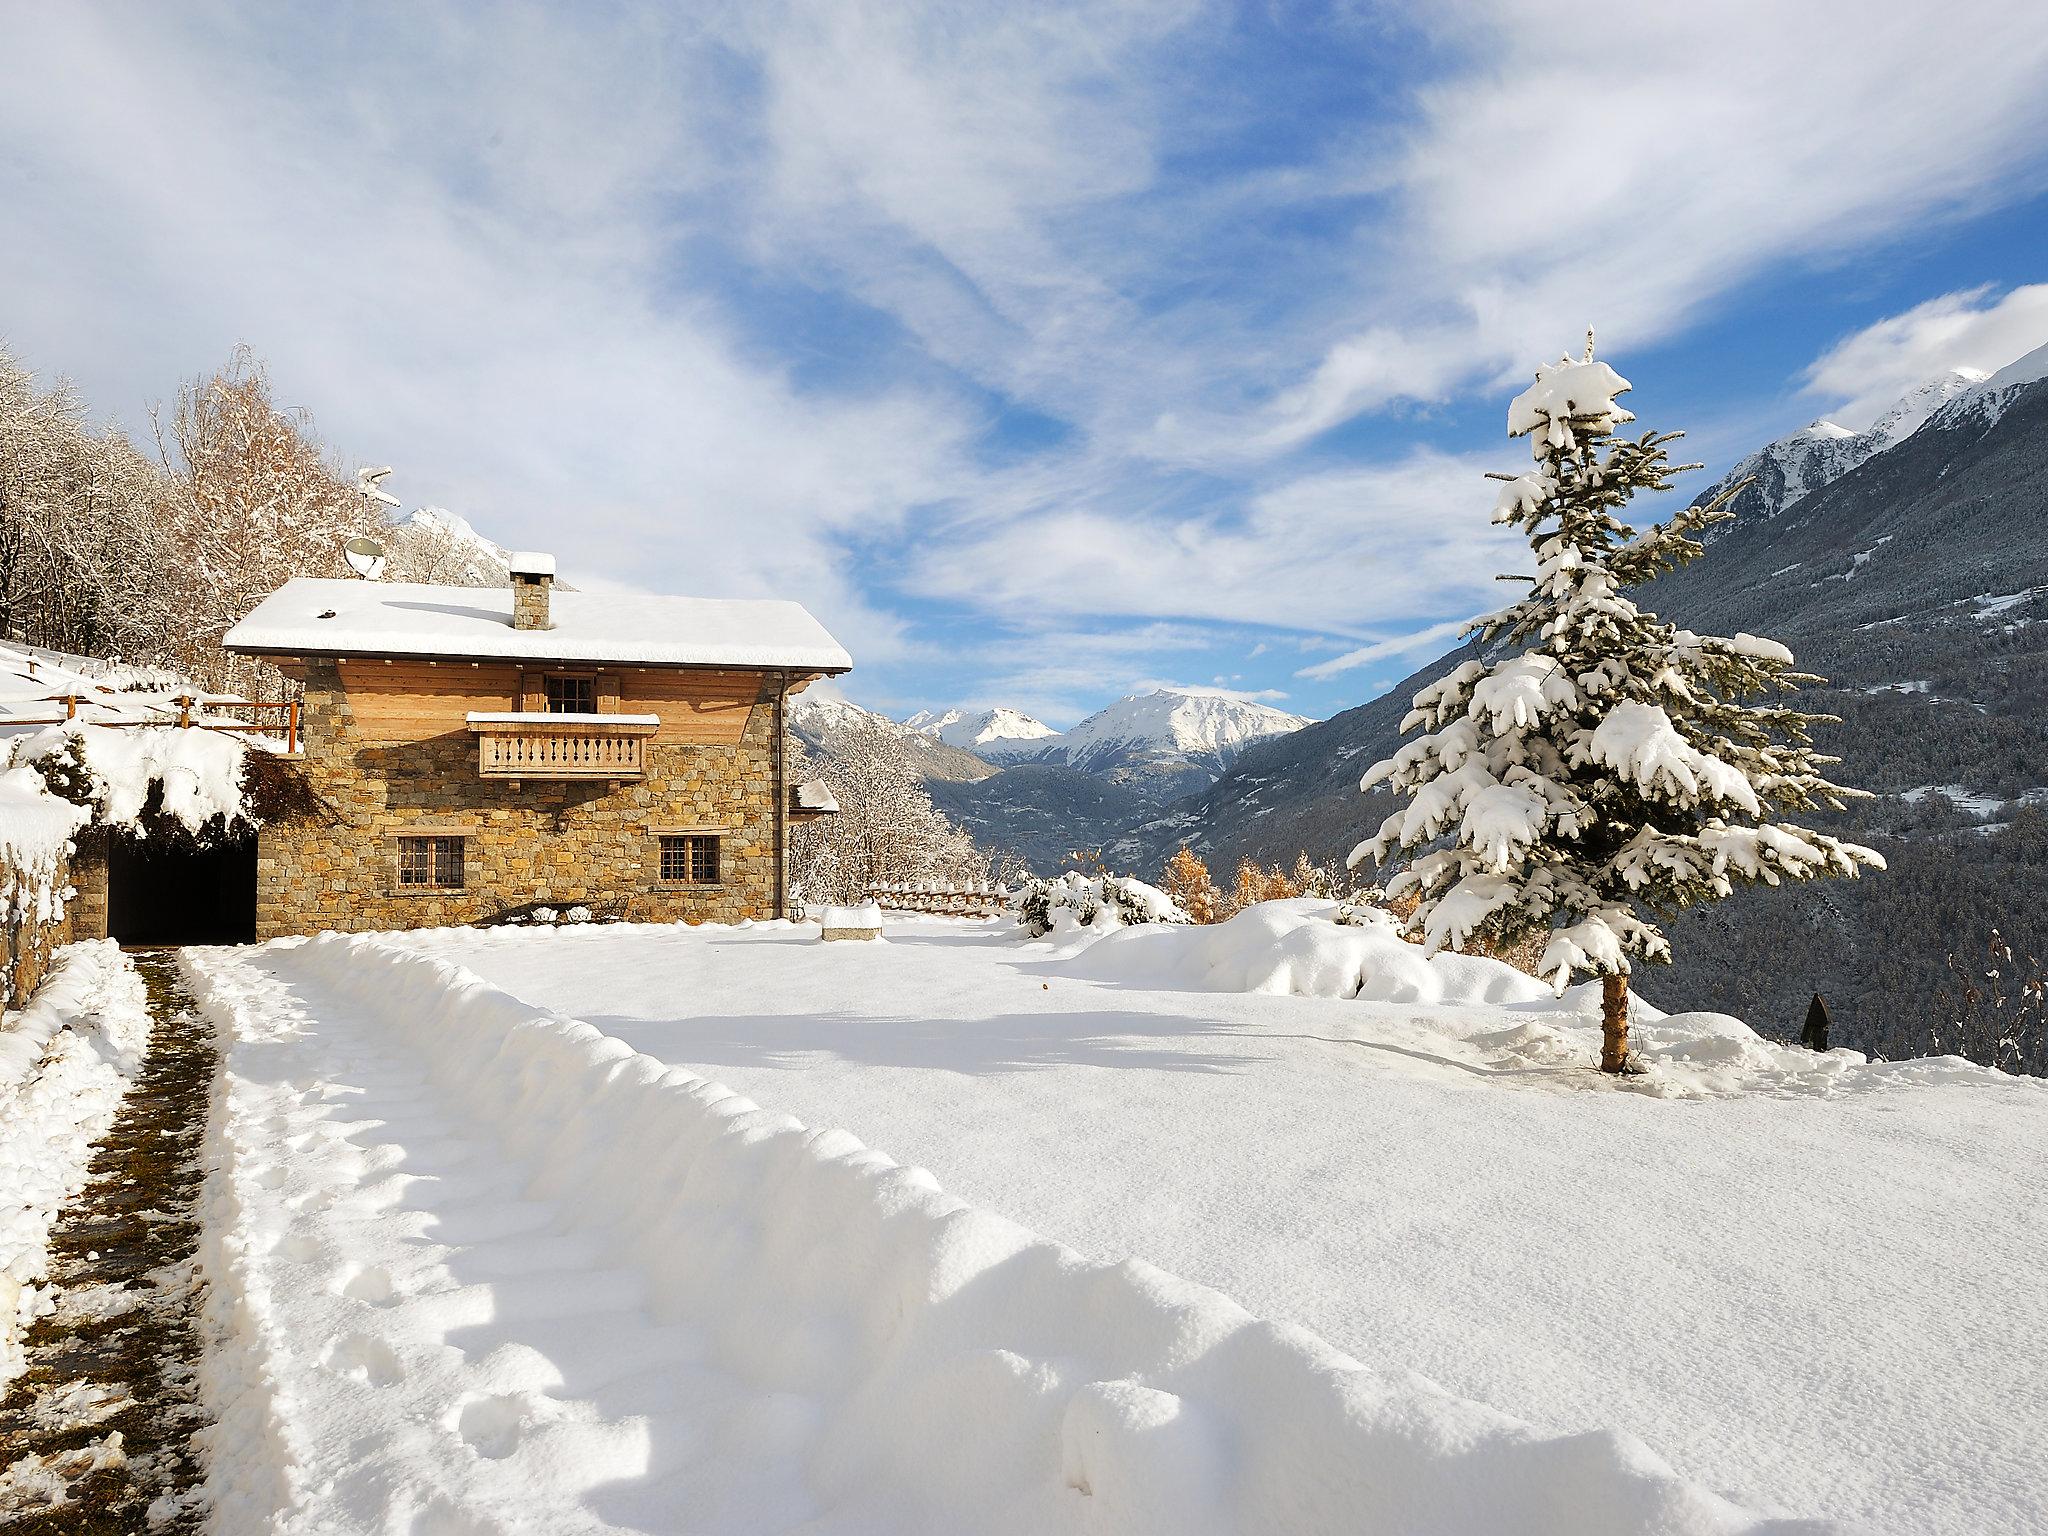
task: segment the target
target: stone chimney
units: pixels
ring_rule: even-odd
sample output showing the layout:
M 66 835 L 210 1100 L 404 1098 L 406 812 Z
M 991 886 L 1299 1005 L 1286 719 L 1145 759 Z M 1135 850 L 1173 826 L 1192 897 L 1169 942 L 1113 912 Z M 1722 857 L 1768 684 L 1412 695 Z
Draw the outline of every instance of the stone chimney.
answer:
M 552 554 L 521 551 L 512 554 L 509 561 L 510 580 L 513 597 L 513 628 L 524 630 L 546 630 L 553 627 L 550 616 L 550 597 L 555 571 L 555 560 Z

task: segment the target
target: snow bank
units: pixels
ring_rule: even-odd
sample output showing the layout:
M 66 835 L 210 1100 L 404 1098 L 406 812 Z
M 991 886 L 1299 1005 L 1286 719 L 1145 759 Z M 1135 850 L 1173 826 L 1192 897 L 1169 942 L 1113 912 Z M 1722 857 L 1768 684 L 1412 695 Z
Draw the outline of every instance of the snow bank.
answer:
M 1507 1006 L 1524 1015 L 1508 1029 L 1483 1013 L 1432 1017 L 1447 1050 L 1494 1074 L 1594 1067 L 1600 1052 L 1599 983 L 1583 983 L 1557 998 L 1548 984 L 1493 959 L 1444 950 L 1433 955 L 1401 938 L 1397 920 L 1389 913 L 1357 906 L 1349 923 L 1334 921 L 1339 905 L 1311 898 L 1260 903 L 1215 926 L 1129 928 L 1098 937 L 1086 932 L 1051 953 L 1052 967 L 1076 978 L 1144 989 L 1287 995 L 1450 1007 Z M 1614 1081 L 1626 1089 L 1666 1097 L 1723 1097 L 1760 1092 L 1783 1096 L 1820 1096 L 1955 1081 L 1985 1082 L 2001 1075 L 1955 1056 L 1884 1062 L 1847 1049 L 1818 1052 L 1765 1039 L 1738 1018 L 1711 1012 L 1664 1013 L 1637 995 L 1631 999 L 1631 1050 L 1640 1074 Z M 1640 978 L 1654 987 L 1656 972 L 1646 967 Z
M 711 1364 L 751 1389 L 746 1448 L 771 1447 L 800 1466 L 803 1515 L 760 1519 L 755 1528 L 1036 1535 L 1061 1531 L 1173 1536 L 1246 1531 L 1452 1533 L 1790 1533 L 1676 1477 L 1640 1440 L 1615 1431 L 1554 1438 L 1412 1375 L 1369 1370 L 1300 1329 L 1260 1321 L 1223 1296 L 1137 1262 L 1098 1263 L 940 1192 L 930 1175 L 869 1150 L 846 1132 L 808 1130 L 684 1069 L 667 1067 L 586 1024 L 543 1012 L 458 967 L 361 936 L 330 936 L 264 950 L 263 966 L 327 1008 L 367 1021 L 380 1051 L 417 1053 L 428 1091 L 460 1124 L 486 1128 L 503 1158 L 533 1171 L 521 1199 L 603 1239 L 604 1262 L 637 1275 L 657 1324 L 694 1330 Z M 237 1288 L 249 1267 L 209 1270 L 224 1305 L 242 1308 L 247 1415 L 215 1442 L 214 1477 L 254 1489 L 309 1431 L 298 1423 L 270 1298 Z M 220 951 L 193 961 L 199 993 L 258 1032 L 227 973 L 250 963 Z M 249 1170 L 251 1198 L 284 1172 Z M 386 1327 L 395 1308 L 368 1308 L 365 1327 Z
M 1551 999 L 1550 986 L 1497 961 L 1445 951 L 1432 957 L 1401 938 L 1392 914 L 1370 914 L 1362 925 L 1335 923 L 1336 903 L 1298 899 L 1258 903 L 1217 925 L 1128 927 L 1072 951 L 1061 969 L 1078 977 L 1152 988 L 1350 998 L 1399 1003 L 1512 1003 Z
M 6 1020 L 0 1031 L 0 1384 L 20 1371 L 19 1335 L 32 1319 L 51 1309 L 50 1298 L 38 1287 L 46 1272 L 48 1232 L 60 1208 L 83 1187 L 90 1150 L 111 1123 L 144 1050 L 151 1023 L 141 979 L 113 941 L 100 940 L 67 946 L 29 1006 Z

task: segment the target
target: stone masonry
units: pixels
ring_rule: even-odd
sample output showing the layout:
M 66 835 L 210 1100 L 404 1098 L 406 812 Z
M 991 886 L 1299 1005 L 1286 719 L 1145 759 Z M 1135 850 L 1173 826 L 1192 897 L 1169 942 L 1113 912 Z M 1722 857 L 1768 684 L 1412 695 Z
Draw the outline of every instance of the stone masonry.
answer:
M 693 744 L 649 738 L 644 779 L 617 782 L 480 779 L 475 738 L 453 731 L 410 742 L 371 741 L 357 731 L 349 693 L 332 661 L 305 663 L 302 772 L 327 814 L 264 826 L 257 847 L 257 936 L 481 923 L 539 903 L 644 921 L 730 921 L 778 916 L 786 850 L 778 844 L 778 797 L 783 782 L 778 676 L 765 672 L 737 745 Z M 415 891 L 397 885 L 397 837 L 402 834 L 463 836 L 465 881 L 460 891 Z M 715 884 L 665 884 L 659 880 L 659 835 L 695 831 L 720 837 L 719 881 Z

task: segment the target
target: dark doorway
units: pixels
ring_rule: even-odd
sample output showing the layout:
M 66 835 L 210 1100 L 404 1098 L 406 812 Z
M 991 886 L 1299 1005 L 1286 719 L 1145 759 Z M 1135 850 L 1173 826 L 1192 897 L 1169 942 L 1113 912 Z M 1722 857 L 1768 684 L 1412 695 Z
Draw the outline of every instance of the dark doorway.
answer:
M 108 839 L 108 929 L 110 937 L 125 944 L 219 944 L 252 942 L 255 930 L 256 838 L 252 835 L 222 840 L 202 849 L 183 839 L 114 837 Z

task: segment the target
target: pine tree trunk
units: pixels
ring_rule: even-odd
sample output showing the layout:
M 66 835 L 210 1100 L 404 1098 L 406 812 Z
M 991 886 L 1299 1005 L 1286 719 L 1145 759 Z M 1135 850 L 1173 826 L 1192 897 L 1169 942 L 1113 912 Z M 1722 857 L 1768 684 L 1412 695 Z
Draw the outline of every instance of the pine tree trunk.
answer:
M 1603 978 L 1602 1041 L 1601 1070 L 1606 1073 L 1620 1073 L 1626 1070 L 1628 1055 L 1628 975 L 1624 974 L 1607 974 Z

